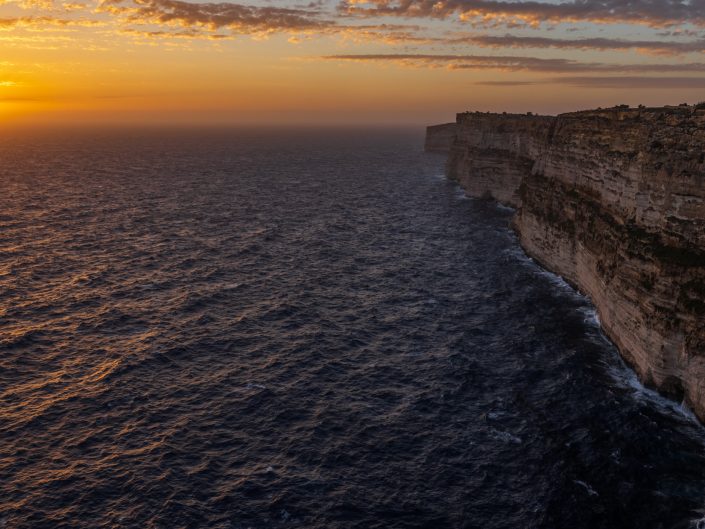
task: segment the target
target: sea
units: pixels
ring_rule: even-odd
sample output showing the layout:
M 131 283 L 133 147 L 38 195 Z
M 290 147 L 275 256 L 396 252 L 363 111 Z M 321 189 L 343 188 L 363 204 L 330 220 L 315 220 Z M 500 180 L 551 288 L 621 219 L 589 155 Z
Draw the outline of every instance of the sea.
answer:
M 633 529 L 705 528 L 705 431 L 686 408 L 643 387 L 603 334 L 591 301 L 524 255 L 511 228 L 512 210 L 489 201 L 472 199 L 444 175 L 445 155 L 423 153 L 423 129 L 129 128 L 0 133 L 0 529 L 254 529 L 277 528 L 346 529 Z

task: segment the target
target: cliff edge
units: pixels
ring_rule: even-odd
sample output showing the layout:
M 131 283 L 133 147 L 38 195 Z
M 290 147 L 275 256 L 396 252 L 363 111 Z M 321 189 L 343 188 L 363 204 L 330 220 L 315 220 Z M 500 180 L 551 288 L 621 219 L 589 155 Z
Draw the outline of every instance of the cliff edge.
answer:
M 458 114 L 447 166 L 448 176 L 457 180 L 471 196 L 492 198 L 517 208 L 514 225 L 524 250 L 547 268 L 561 275 L 593 299 L 604 329 L 645 384 L 674 399 L 685 401 L 705 422 L 705 109 L 695 106 L 629 109 L 623 106 L 611 109 L 576 112 L 555 116 L 473 113 Z

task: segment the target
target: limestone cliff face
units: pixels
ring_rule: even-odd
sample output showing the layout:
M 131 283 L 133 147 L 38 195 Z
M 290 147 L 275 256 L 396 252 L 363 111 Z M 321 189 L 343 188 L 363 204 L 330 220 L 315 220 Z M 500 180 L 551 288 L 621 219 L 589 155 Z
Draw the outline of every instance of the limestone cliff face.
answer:
M 683 399 L 705 420 L 705 111 L 690 107 L 668 107 L 656 109 L 613 109 L 571 113 L 553 117 L 467 113 L 458 115 L 456 139 L 449 154 L 448 175 L 458 180 L 472 196 L 488 196 L 518 207 L 514 226 L 526 251 L 548 268 L 560 274 L 592 298 L 605 330 L 645 383 L 674 398 Z
M 448 176 L 457 180 L 471 196 L 492 198 L 509 205 L 516 206 L 520 204 L 519 189 L 523 178 L 530 173 L 534 162 L 546 142 L 547 133 L 552 121 L 552 117 L 522 115 L 466 113 L 457 115 L 456 139 L 451 148 L 447 168 Z

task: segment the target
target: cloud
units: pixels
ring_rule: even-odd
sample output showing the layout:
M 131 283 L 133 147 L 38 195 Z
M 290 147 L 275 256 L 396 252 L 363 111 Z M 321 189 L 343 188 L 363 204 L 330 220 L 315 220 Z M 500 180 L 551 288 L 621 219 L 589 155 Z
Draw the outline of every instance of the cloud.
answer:
M 133 37 L 151 39 L 161 39 L 165 38 L 172 39 L 194 39 L 217 40 L 225 40 L 232 39 L 233 35 L 209 32 L 204 32 L 192 29 L 172 31 L 142 31 L 130 28 L 119 30 L 119 33 L 125 35 Z
M 541 82 L 533 81 L 481 81 L 473 84 L 484 86 L 510 87 L 523 86 L 530 86 L 538 84 L 541 84 Z
M 23 9 L 35 9 L 52 10 L 53 6 L 53 0 L 17 0 L 17 5 Z
M 36 50 L 57 50 L 63 48 L 67 48 L 76 45 L 76 40 L 73 36 L 57 35 L 46 36 L 46 34 L 28 36 L 24 35 L 20 36 L 11 34 L 7 35 L 0 34 L 0 41 L 3 47 L 9 47 Z M 84 44 L 84 49 L 90 48 Z M 39 67 L 36 63 L 33 67 Z
M 705 78 L 691 77 L 654 77 L 632 76 L 608 77 L 598 77 L 584 76 L 582 77 L 563 77 L 551 79 L 550 83 L 568 85 L 573 87 L 592 88 L 631 89 L 705 89 Z
M 614 72 L 618 73 L 657 72 L 661 73 L 678 72 L 705 72 L 705 63 L 664 64 L 660 63 L 650 64 L 619 64 L 592 62 L 582 62 L 569 59 L 555 58 L 548 59 L 534 57 L 508 56 L 458 55 L 402 54 L 345 54 L 325 56 L 321 59 L 328 60 L 377 62 L 389 62 L 411 67 L 433 67 L 444 66 L 453 70 L 482 70 L 527 71 L 546 73 L 587 73 Z
M 0 30 L 7 30 L 20 27 L 34 28 L 45 27 L 96 27 L 106 25 L 101 21 L 84 18 L 76 19 L 68 19 L 56 18 L 48 16 L 25 16 L 27 17 L 4 18 L 0 18 Z
M 655 27 L 669 27 L 688 23 L 705 27 L 705 0 L 577 0 L 557 3 L 541 2 L 533 0 L 506 1 L 485 0 L 343 0 L 339 7 L 342 12 L 366 16 L 389 16 L 441 18 L 457 15 L 462 20 L 479 27 L 494 27 L 502 25 L 536 27 L 544 23 L 562 23 L 589 22 L 603 24 L 625 23 Z
M 653 54 L 674 55 L 695 52 L 705 52 L 705 38 L 686 42 L 642 40 L 630 40 L 607 38 L 593 38 L 567 39 L 527 36 L 519 36 L 506 34 L 501 36 L 485 35 L 473 35 L 457 37 L 449 40 L 451 44 L 458 44 L 463 43 L 476 45 L 481 47 L 504 48 L 544 48 L 616 51 L 636 50 L 641 52 Z
M 438 37 L 430 37 L 423 34 L 420 26 L 404 25 L 380 24 L 378 25 L 341 25 L 331 26 L 326 32 L 332 35 L 336 35 L 355 43 L 374 42 L 390 45 L 420 45 L 444 43 L 445 39 Z
M 496 87 L 505 87 L 510 88 L 518 86 L 530 86 L 556 84 L 580 88 L 645 90 L 652 89 L 705 89 L 705 78 L 697 77 L 655 77 L 633 76 L 566 76 L 532 81 L 481 81 L 474 83 L 475 85 Z
M 141 38 L 197 38 L 213 40 L 222 40 L 233 35 L 246 35 L 259 36 L 280 33 L 289 34 L 291 43 L 314 37 L 329 36 L 337 37 L 357 43 L 376 42 L 389 45 L 408 44 L 426 44 L 442 42 L 442 38 L 424 36 L 421 26 L 404 24 L 343 24 L 325 17 L 316 2 L 299 8 L 243 5 L 234 3 L 193 3 L 180 0 L 103 0 L 97 11 L 115 15 L 122 33 Z M 159 26 L 159 29 L 141 30 L 138 26 Z
M 104 0 L 98 10 L 122 16 L 128 22 L 134 24 L 155 24 L 187 28 L 194 27 L 204 28 L 213 31 L 226 28 L 235 33 L 260 33 L 316 30 L 330 26 L 333 22 L 321 19 L 317 10 L 265 6 L 261 7 L 232 3 L 192 3 L 179 0 L 136 0 L 132 2 L 125 2 L 121 0 Z
M 183 39 L 198 39 L 216 41 L 231 39 L 237 35 L 249 35 L 257 38 L 276 33 L 288 35 L 291 43 L 318 37 L 334 37 L 357 44 L 373 42 L 388 45 L 412 44 L 417 45 L 443 42 L 443 38 L 424 36 L 424 28 L 417 25 L 403 24 L 362 24 L 358 22 L 344 23 L 325 16 L 321 9 L 321 2 L 314 2 L 298 7 L 273 6 L 269 5 L 259 6 L 225 2 L 189 2 L 181 0 L 102 0 L 90 17 L 84 16 L 72 16 L 73 12 L 88 11 L 92 5 L 81 2 L 67 1 L 61 4 L 64 17 L 43 15 L 40 9 L 35 15 L 7 18 L 0 18 L 0 30 L 26 29 L 34 31 L 40 29 L 101 26 L 112 26 L 114 32 L 105 34 L 120 34 L 138 39 L 163 40 Z M 29 42 L 26 37 L 13 37 L 14 45 Z M 31 43 L 31 49 L 53 49 Z
M 66 11 L 78 11 L 83 10 L 88 8 L 88 4 L 83 3 L 79 2 L 66 2 L 62 3 L 62 8 Z

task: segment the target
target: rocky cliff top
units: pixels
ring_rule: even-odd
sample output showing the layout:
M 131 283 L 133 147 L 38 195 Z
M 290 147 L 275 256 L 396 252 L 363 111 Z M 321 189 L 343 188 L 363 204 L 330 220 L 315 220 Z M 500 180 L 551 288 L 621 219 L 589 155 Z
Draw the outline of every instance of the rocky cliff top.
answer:
M 705 104 L 701 104 L 695 105 L 687 105 L 656 107 L 649 107 L 641 106 L 634 108 L 624 105 L 603 109 L 595 109 L 571 112 L 558 115 L 558 117 L 599 117 L 607 119 L 619 121 L 627 119 L 662 120 L 670 118 L 679 119 L 692 119 L 696 122 L 701 123 L 705 123 Z
M 630 107 L 626 105 L 618 105 L 614 107 L 583 110 L 559 114 L 557 116 L 536 114 L 530 112 L 522 113 L 467 111 L 457 114 L 456 120 L 459 124 L 463 120 L 476 118 L 483 116 L 488 118 L 499 117 L 503 119 L 530 120 L 544 120 L 559 117 L 563 118 L 570 117 L 582 118 L 597 117 L 618 121 L 629 119 L 661 120 L 670 118 L 675 119 L 687 119 L 700 124 L 705 123 L 705 102 L 694 105 L 669 105 L 661 107 L 648 107 L 641 105 L 637 107 Z

